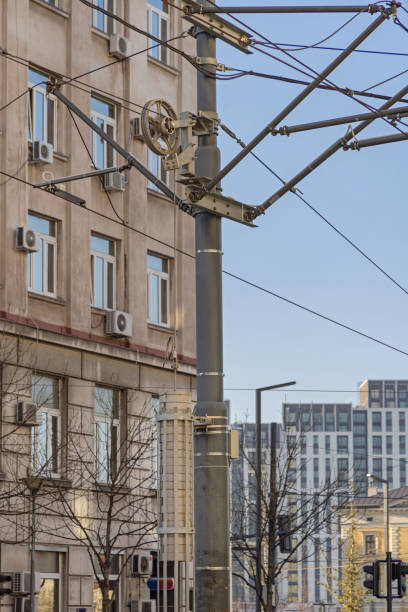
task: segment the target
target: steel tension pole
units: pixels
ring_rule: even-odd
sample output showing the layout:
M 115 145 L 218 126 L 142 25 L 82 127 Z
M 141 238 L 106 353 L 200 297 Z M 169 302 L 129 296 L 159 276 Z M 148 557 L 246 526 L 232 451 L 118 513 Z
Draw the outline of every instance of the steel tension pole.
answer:
M 222 275 L 221 218 L 211 213 L 198 211 L 195 218 L 196 256 L 196 320 L 197 342 L 197 402 L 195 412 L 198 417 L 205 417 L 208 424 L 205 429 L 196 430 L 194 440 L 195 500 L 195 591 L 197 612 L 226 612 L 230 610 L 229 499 L 228 416 L 223 398 Z M 214 177 L 220 169 L 220 154 L 217 144 L 217 135 L 215 131 L 198 137 L 197 157 L 195 171 L 197 177 Z M 197 86 L 198 113 L 202 111 L 216 115 L 216 80 L 199 71 Z M 202 58 L 204 68 L 215 75 L 216 38 L 199 28 L 196 30 L 197 56 Z M 205 0 L 199 4 L 207 4 Z

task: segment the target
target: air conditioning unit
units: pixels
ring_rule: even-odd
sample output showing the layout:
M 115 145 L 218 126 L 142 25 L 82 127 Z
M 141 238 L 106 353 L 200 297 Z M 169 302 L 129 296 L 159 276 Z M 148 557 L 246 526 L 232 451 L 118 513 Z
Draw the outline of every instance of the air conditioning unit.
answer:
M 17 595 L 28 594 L 30 593 L 31 585 L 31 575 L 29 571 L 23 572 L 15 572 L 11 573 L 11 587 L 12 593 Z M 37 595 L 40 591 L 41 587 L 41 578 L 39 572 L 35 572 L 34 577 L 34 591 Z
M 105 324 L 105 331 L 106 335 L 119 336 L 125 336 L 130 337 L 132 334 L 132 316 L 131 314 L 115 310 L 106 313 Z
M 150 576 L 152 572 L 153 562 L 153 557 L 149 553 L 145 553 L 141 552 L 132 556 L 132 575 L 146 575 Z
M 103 175 L 104 186 L 107 191 L 125 191 L 125 175 L 118 171 Z
M 15 249 L 30 252 L 38 252 L 40 248 L 40 241 L 39 236 L 37 232 L 25 226 L 26 227 L 20 227 L 15 230 Z
M 16 423 L 22 425 L 33 426 L 37 426 L 41 425 L 42 419 L 42 414 L 37 404 L 30 402 L 25 401 L 21 401 L 17 403 L 16 410 Z
M 53 164 L 53 145 L 48 143 L 44 141 L 34 141 L 33 144 L 31 161 L 41 164 Z
M 123 59 L 127 57 L 131 53 L 130 48 L 130 41 L 125 37 L 121 35 L 117 34 L 111 34 L 109 41 L 109 54 L 119 59 Z
M 130 603 L 130 612 L 155 612 L 156 610 L 156 601 L 154 600 L 132 600 Z
M 131 133 L 131 136 L 135 139 L 136 139 L 140 140 L 144 142 L 144 136 L 141 129 L 141 121 L 139 117 L 136 117 L 130 120 Z

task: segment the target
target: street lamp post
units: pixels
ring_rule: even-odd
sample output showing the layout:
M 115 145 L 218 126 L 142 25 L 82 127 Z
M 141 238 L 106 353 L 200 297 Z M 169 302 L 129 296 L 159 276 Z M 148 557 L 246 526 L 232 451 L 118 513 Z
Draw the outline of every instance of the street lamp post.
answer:
M 390 551 L 389 536 L 389 504 L 388 485 L 388 481 L 373 474 L 367 474 L 367 478 L 371 479 L 384 484 L 384 537 L 386 557 L 386 574 L 387 592 L 386 596 L 387 602 L 387 612 L 392 612 L 392 552 Z
M 294 385 L 296 381 L 277 384 L 256 389 L 256 471 L 257 485 L 256 489 L 257 493 L 256 502 L 256 553 L 257 557 L 256 578 L 256 612 L 261 612 L 261 589 L 262 585 L 261 574 L 262 565 L 261 552 L 261 473 L 262 460 L 261 427 L 262 422 L 261 407 L 261 397 L 262 392 Z
M 30 611 L 34 612 L 35 608 L 35 554 L 36 532 L 36 496 L 42 485 L 42 480 L 35 477 L 26 477 L 24 480 L 30 492 L 31 502 L 31 539 L 30 562 Z

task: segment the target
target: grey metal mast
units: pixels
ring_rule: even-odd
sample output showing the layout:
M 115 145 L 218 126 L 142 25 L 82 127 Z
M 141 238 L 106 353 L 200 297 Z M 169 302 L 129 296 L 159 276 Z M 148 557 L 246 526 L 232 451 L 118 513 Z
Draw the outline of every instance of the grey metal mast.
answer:
M 221 218 L 210 213 L 198 211 L 195 220 L 196 252 L 197 386 L 196 416 L 207 417 L 208 426 L 195 432 L 195 457 L 194 461 L 195 477 L 195 579 L 196 611 L 201 612 L 225 612 L 230 610 L 229 511 L 228 415 L 223 400 L 222 299 L 222 279 Z M 197 177 L 214 177 L 220 169 L 220 154 L 217 144 L 217 136 L 215 132 L 199 137 L 195 172 Z M 200 72 L 198 76 L 198 112 L 216 113 L 216 80 Z M 201 58 L 205 69 L 215 75 L 216 38 L 205 31 L 196 29 L 197 56 Z M 205 4 L 207 0 L 202 0 L 199 4 Z

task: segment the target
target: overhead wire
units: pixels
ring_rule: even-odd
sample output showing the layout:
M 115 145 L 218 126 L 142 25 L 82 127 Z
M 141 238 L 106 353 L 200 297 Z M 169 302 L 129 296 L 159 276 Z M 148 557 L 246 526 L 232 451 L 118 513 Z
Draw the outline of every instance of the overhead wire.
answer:
M 270 295 L 282 301 L 346 330 L 356 334 L 384 347 L 403 355 L 408 356 L 408 352 L 368 334 L 312 309 L 300 304 L 273 291 L 229 271 L 224 269 L 222 271 L 224 275 L 239 281 L 266 294 Z M 87 210 L 96 215 L 118 224 L 126 228 L 167 247 L 174 249 L 174 246 L 164 241 L 154 237 L 132 226 L 123 223 L 96 210 L 87 208 Z M 0 169 L 0 174 L 18 181 L 26 185 L 58 197 L 55 193 L 46 189 L 37 187 L 35 184 L 10 174 Z M 194 260 L 196 256 L 177 247 L 177 252 L 186 256 Z M 84 208 L 81 204 L 73 202 L 68 202 L 71 204 Z
M 387 272 L 372 258 L 366 253 L 354 242 L 339 229 L 309 202 L 306 199 L 301 191 L 297 187 L 291 192 L 307 206 L 341 237 L 380 272 L 385 276 L 396 286 L 408 296 L 408 290 Z M 276 178 L 284 185 L 287 182 L 277 173 L 263 160 L 255 153 L 251 150 L 251 155 Z M 220 127 L 243 148 L 247 145 L 238 137 L 228 128 L 224 125 L 220 123 Z
M 326 50 L 333 51 L 343 51 L 346 49 L 342 47 L 332 47 L 311 45 L 309 46 L 300 46 L 299 44 L 289 43 L 274 43 L 282 48 L 289 47 L 291 52 L 312 49 Z M 408 53 L 400 52 L 395 52 L 379 50 L 358 49 L 354 49 L 351 53 L 360 53 L 380 55 L 408 57 Z M 257 41 L 259 45 L 272 46 L 270 43 L 266 43 L 261 41 Z

